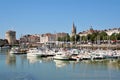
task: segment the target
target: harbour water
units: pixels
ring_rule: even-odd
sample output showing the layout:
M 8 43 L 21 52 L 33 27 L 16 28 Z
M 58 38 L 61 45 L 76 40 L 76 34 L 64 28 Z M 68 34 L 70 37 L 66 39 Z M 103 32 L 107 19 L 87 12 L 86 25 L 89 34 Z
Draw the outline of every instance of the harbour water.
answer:
M 31 57 L 27 57 L 26 54 L 22 55 L 11 55 L 8 50 L 0 50 L 0 80 L 119 80 L 120 78 L 120 60 L 118 59 L 113 59 L 105 60 L 107 59 L 101 60 L 92 60 L 94 61 L 89 60 L 85 60 L 77 62 L 78 61 L 68 61 L 54 60 L 50 57 L 45 58 Z

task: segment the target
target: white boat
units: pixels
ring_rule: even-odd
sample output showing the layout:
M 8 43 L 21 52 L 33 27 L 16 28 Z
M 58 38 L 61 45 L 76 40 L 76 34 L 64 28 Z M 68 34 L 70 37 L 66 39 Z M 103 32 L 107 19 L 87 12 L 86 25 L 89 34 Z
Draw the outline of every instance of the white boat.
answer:
M 114 58 L 116 58 L 120 59 L 120 51 L 116 50 L 113 55 Z
M 54 56 L 55 55 L 55 51 L 48 49 L 47 48 L 44 52 L 46 53 L 45 56 Z
M 35 57 L 40 56 L 41 56 L 45 54 L 45 53 L 42 52 L 42 50 L 35 48 L 30 48 L 27 52 L 27 56 L 37 56 Z
M 14 54 L 12 53 L 17 53 L 19 52 L 15 49 L 11 49 L 9 53 Z
M 65 53 L 67 52 L 62 51 L 58 51 L 58 53 L 57 51 L 54 57 L 53 56 L 54 59 L 63 60 L 69 60 L 70 58 L 69 54 Z
M 76 49 L 72 49 L 70 52 L 71 54 L 76 55 L 80 54 L 80 50 Z
M 9 53 L 12 54 L 26 54 L 26 51 L 21 49 L 22 48 L 16 47 L 12 47 Z
M 91 57 L 90 53 L 83 53 L 85 54 L 81 54 L 77 56 L 82 60 L 90 60 L 91 58 Z
M 95 53 L 91 54 L 91 59 L 104 59 L 105 58 L 104 55 L 103 55 L 99 53 Z
M 117 58 L 115 59 L 120 58 L 120 52 L 116 50 L 117 51 L 112 51 L 108 53 L 107 57 L 110 58 Z

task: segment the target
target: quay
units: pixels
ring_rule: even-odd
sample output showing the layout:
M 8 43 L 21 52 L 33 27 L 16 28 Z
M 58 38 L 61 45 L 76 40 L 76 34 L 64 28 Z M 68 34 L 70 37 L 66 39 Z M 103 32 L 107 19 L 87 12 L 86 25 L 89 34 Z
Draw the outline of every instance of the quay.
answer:
M 99 48 L 104 49 L 111 49 L 116 50 L 116 49 L 120 50 L 120 45 L 118 43 L 117 45 L 113 44 L 99 44 L 101 45 L 97 44 L 79 44 L 81 45 L 76 45 L 77 47 L 84 48 L 88 48 L 95 49 Z

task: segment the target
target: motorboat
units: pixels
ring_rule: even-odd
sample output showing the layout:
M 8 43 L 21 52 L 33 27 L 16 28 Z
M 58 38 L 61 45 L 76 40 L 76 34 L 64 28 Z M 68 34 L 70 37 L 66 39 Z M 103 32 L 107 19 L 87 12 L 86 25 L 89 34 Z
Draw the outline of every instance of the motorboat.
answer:
M 27 52 L 27 56 L 36 56 L 37 57 L 38 56 L 42 56 L 46 54 L 40 49 L 36 48 L 30 48 Z
M 12 54 L 26 54 L 26 50 L 24 50 L 18 47 L 13 47 L 11 48 L 9 53 Z
M 54 58 L 53 56 L 54 59 L 63 60 L 69 60 L 70 59 L 70 55 L 68 54 L 64 51 L 58 51 L 57 53 L 56 51 Z

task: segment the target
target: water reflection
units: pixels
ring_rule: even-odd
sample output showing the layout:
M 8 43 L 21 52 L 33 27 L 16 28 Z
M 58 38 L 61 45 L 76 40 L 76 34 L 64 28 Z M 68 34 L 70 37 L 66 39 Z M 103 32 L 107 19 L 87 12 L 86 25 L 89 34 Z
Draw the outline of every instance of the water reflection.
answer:
M 0 49 L 0 55 L 1 55 L 4 54 L 2 55 L 8 54 L 9 50 L 10 49 Z
M 16 64 L 16 57 L 13 55 L 9 54 L 9 49 L 5 48 L 4 48 L 0 50 L 0 58 L 4 58 L 2 59 L 5 60 L 6 64 L 11 66 L 15 66 Z
M 73 67 L 79 64 L 87 64 L 89 67 L 89 65 L 96 66 L 104 66 L 109 69 L 111 69 L 120 70 L 120 59 L 110 59 L 96 60 L 91 61 L 93 60 L 84 60 L 79 62 L 73 61 L 69 61 L 57 60 L 53 60 L 53 58 L 51 57 L 47 57 L 43 58 L 39 57 L 29 57 L 26 55 L 17 55 L 11 54 L 10 55 L 9 50 L 0 50 L 0 56 L 2 60 L 4 58 L 1 56 L 5 56 L 5 61 L 7 65 L 12 66 L 16 66 L 17 62 L 18 63 L 22 65 L 25 65 L 27 62 L 30 63 L 29 65 L 36 63 L 48 63 L 53 62 L 54 64 L 57 68 L 61 68 L 69 65 L 73 65 Z
M 56 67 L 59 68 L 64 67 L 70 64 L 70 62 L 68 61 L 58 60 L 54 60 Z
M 16 66 L 16 56 L 12 54 L 9 54 L 9 52 L 6 56 L 6 64 L 10 66 Z
M 8 80 L 36 80 L 34 76 L 30 74 L 29 74 L 26 72 L 15 72 L 11 74 L 10 75 L 9 79 L 5 79 Z
M 109 60 L 109 62 L 107 64 L 109 69 L 113 69 L 120 70 L 120 60 Z
M 27 59 L 30 64 L 37 63 L 37 62 L 42 63 L 50 62 L 54 59 L 52 57 L 48 57 L 44 58 L 33 56 L 27 56 Z
M 120 59 L 112 59 L 94 60 L 83 60 L 78 62 L 76 61 L 71 61 L 55 60 L 51 57 L 43 57 L 45 58 L 37 57 L 27 57 L 27 55 L 17 55 L 11 54 L 3 51 L 1 52 L 0 53 L 0 64 L 2 71 L 0 72 L 0 76 L 1 80 L 41 80 L 55 80 L 53 79 L 58 80 L 56 79 L 63 80 L 72 80 L 70 79 L 77 80 L 83 79 L 86 80 L 119 80 L 120 66 Z
M 84 60 L 79 62 L 75 61 L 71 61 L 57 60 L 53 60 L 53 58 L 51 57 L 42 58 L 40 57 L 32 57 L 34 56 L 30 57 L 29 57 L 25 55 L 17 55 L 17 56 L 13 54 L 9 54 L 9 52 L 6 56 L 6 64 L 10 66 L 16 66 L 17 61 L 18 57 L 20 61 L 18 61 L 22 63 L 22 65 L 27 63 L 24 61 L 29 61 L 27 62 L 31 64 L 38 63 L 47 63 L 54 62 L 55 66 L 58 68 L 62 68 L 69 65 L 73 65 L 73 67 L 74 69 L 76 65 L 81 64 L 87 64 L 89 66 L 90 65 L 94 66 L 98 67 L 96 66 L 102 66 L 100 65 L 105 66 L 107 67 L 105 68 L 112 69 L 120 70 L 120 59 L 111 59 L 107 60 L 109 59 L 103 60 L 105 59 L 101 60 L 92 60 L 94 61 L 90 60 Z
M 30 64 L 35 63 L 39 61 L 42 61 L 40 60 L 36 57 L 27 56 L 27 58 Z
M 101 66 L 101 65 L 105 66 L 109 69 L 113 69 L 120 70 L 120 59 L 104 59 L 102 60 L 92 60 L 94 61 L 88 60 L 83 60 L 82 63 L 84 63 L 95 66 Z

